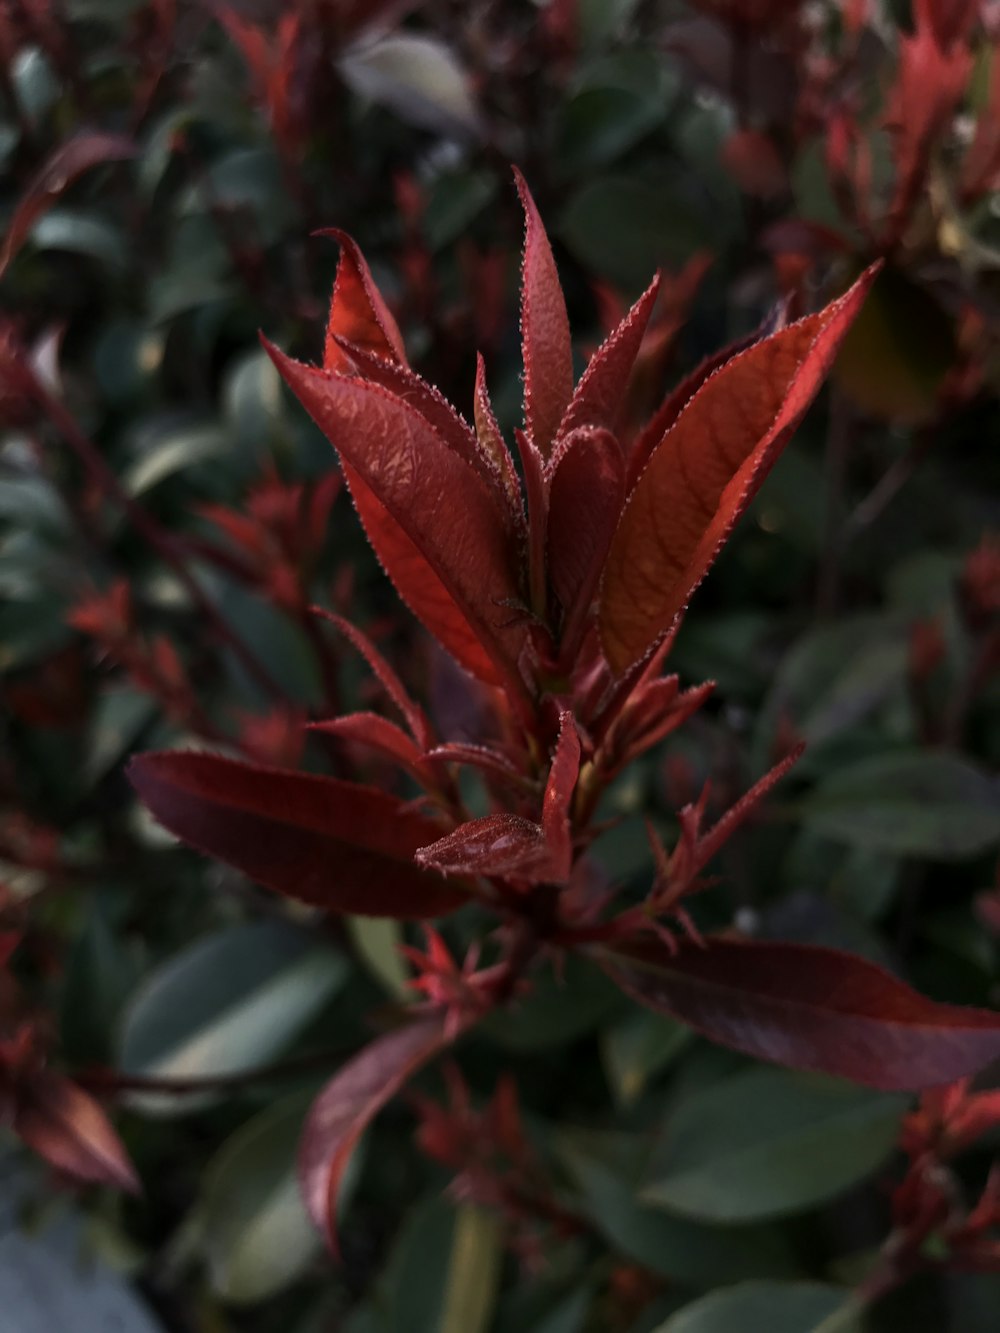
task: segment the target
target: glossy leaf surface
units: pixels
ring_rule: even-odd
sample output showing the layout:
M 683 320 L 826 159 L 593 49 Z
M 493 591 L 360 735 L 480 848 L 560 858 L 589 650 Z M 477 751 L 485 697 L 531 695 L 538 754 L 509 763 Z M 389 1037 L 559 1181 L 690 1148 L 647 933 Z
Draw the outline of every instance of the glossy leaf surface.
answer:
M 245 764 L 207 753 L 166 752 L 145 754 L 132 761 L 128 776 L 142 800 L 164 826 L 195 849 L 226 862 L 267 887 L 330 911 L 418 918 L 452 910 L 467 899 L 460 886 L 421 869 L 412 862 L 413 852 L 437 837 L 441 828 L 392 797 L 374 789 L 336 779 Z
M 630 495 L 611 546 L 601 595 L 600 630 L 608 661 L 617 673 L 623 672 L 651 648 L 683 608 L 820 387 L 839 344 L 861 306 L 875 272 L 869 271 L 842 297 L 822 310 L 764 339 L 731 359 L 704 383 L 657 446 Z
M 814 946 L 732 940 L 715 937 L 703 948 L 684 942 L 673 955 L 660 940 L 640 941 L 602 956 L 601 963 L 635 1000 L 686 1022 L 711 1039 L 753 1057 L 799 1069 L 823 1072 L 886 1090 L 908 1090 L 949 1082 L 980 1070 L 1000 1056 L 1000 1013 L 932 1002 L 875 964 L 846 953 Z

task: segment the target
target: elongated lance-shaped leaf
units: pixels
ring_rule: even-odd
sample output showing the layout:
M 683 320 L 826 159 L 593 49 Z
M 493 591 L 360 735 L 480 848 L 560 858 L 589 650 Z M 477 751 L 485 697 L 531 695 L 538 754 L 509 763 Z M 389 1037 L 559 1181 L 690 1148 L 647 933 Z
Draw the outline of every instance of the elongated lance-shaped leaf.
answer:
M 0 277 L 4 273 L 29 234 L 34 223 L 53 206 L 56 201 L 79 176 L 96 166 L 133 157 L 136 151 L 135 143 L 124 136 L 95 131 L 81 131 L 59 147 L 46 159 L 20 196 L 0 247 Z
M 228 863 L 268 888 L 330 911 L 417 919 L 449 912 L 469 900 L 461 885 L 420 868 L 412 861 L 415 850 L 440 834 L 440 827 L 395 798 L 372 788 L 328 777 L 267 768 L 200 752 L 164 752 L 139 755 L 129 766 L 129 778 L 141 799 L 165 827 L 197 850 Z
M 598 427 L 615 432 L 618 428 L 627 387 L 659 292 L 660 278 L 658 273 L 650 285 L 591 358 L 577 386 L 559 428 L 557 440 L 560 440 L 576 428 L 585 426 Z
M 406 366 L 406 357 L 402 337 L 395 320 L 375 284 L 367 264 L 359 248 L 350 236 L 338 229 L 328 229 L 320 234 L 333 236 L 342 246 L 330 307 L 324 351 L 324 368 L 333 371 L 350 371 L 351 359 L 340 339 L 380 357 Z
M 360 376 L 369 384 L 378 384 L 417 410 L 448 447 L 473 468 L 494 495 L 498 513 L 507 528 L 513 533 L 519 531 L 501 470 L 493 453 L 483 447 L 477 434 L 438 389 L 406 367 L 386 360 L 366 351 L 355 349 L 345 342 L 343 346 L 355 362 Z
M 510 608 L 521 597 L 516 578 L 516 554 L 497 505 L 496 498 L 473 468 L 448 447 L 418 411 L 381 387 L 307 366 L 265 344 L 287 383 L 340 453 L 349 485 L 371 541 L 401 595 L 435 636 L 466 665 L 484 675 L 484 656 L 492 666 L 488 679 L 504 680 L 518 688 L 516 663 L 525 639 L 525 625 L 512 622 Z M 370 506 L 353 483 L 358 477 L 392 522 Z M 478 640 L 480 653 L 468 651 L 468 640 Z M 427 566 L 436 580 L 427 586 Z
M 706 1037 L 753 1057 L 804 1070 L 815 1070 L 886 1090 L 909 1090 L 947 1083 L 975 1073 L 1000 1057 L 1000 1013 L 933 1002 L 872 962 L 837 950 L 813 946 L 711 937 L 702 947 L 685 940 L 672 952 L 660 938 L 648 937 L 601 952 L 600 964 L 638 1002 L 689 1024 Z
M 58 1170 L 79 1181 L 108 1185 L 133 1193 L 140 1193 L 140 1183 L 123 1144 L 103 1109 L 88 1092 L 55 1071 L 43 1069 L 26 1081 L 16 1096 L 10 1119 L 11 1127 L 26 1145 Z
M 379 1112 L 423 1065 L 451 1044 L 442 1014 L 424 1016 L 375 1040 L 339 1070 L 315 1100 L 307 1118 L 299 1151 L 299 1179 L 307 1210 L 332 1250 L 337 1251 L 336 1205 L 338 1192 L 347 1164 L 363 1132 Z
M 309 729 L 371 752 L 409 772 L 418 782 L 424 785 L 432 774 L 424 763 L 421 749 L 401 727 L 389 720 L 371 712 L 360 712 L 310 724 Z
M 521 322 L 525 391 L 525 424 L 529 439 L 543 457 L 547 457 L 573 392 L 572 344 L 566 306 L 553 255 L 540 215 L 524 179 L 515 167 L 514 175 L 526 218 L 526 228 L 522 272 Z
M 564 661 L 572 661 L 589 622 L 588 613 L 595 596 L 608 551 L 624 502 L 624 460 L 619 444 L 609 430 L 581 427 L 564 438 L 553 455 L 547 517 L 547 561 L 549 581 L 564 611 L 561 633 L 561 653 Z
M 845 294 L 821 311 L 783 329 L 735 356 L 704 383 L 660 442 L 631 493 L 612 543 L 602 586 L 599 619 L 602 642 L 611 668 L 619 675 L 645 655 L 683 609 L 819 389 L 839 345 L 858 312 L 877 271 L 873 265 Z

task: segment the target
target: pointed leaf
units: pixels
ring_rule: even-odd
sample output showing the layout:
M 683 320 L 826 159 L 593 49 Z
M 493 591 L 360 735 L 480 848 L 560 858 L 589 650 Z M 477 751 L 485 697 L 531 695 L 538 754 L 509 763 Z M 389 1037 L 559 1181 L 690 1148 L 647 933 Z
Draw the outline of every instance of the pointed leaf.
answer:
M 367 518 L 354 486 L 352 492 L 373 544 L 404 600 L 420 613 L 428 629 L 451 650 L 456 640 L 456 618 L 466 624 L 465 638 L 476 638 L 493 664 L 493 675 L 517 680 L 515 665 L 525 638 L 524 626 L 511 624 L 509 605 L 519 599 L 514 554 L 493 494 L 474 470 L 451 450 L 416 410 L 382 388 L 302 365 L 269 346 L 281 374 L 348 465 L 348 483 L 358 476 L 392 521 L 395 534 L 369 510 Z M 424 568 L 410 562 L 413 547 L 435 574 L 439 588 L 425 588 Z M 440 590 L 447 594 L 448 603 L 441 604 Z M 398 532 L 406 538 L 406 545 L 398 543 Z
M 572 654 L 596 591 L 625 497 L 624 461 L 618 441 L 605 429 L 580 428 L 567 436 L 555 458 L 549 493 L 547 547 L 549 581 L 564 610 L 563 651 Z
M 841 299 L 739 353 L 706 381 L 653 452 L 629 498 L 610 549 L 602 591 L 600 622 L 602 640 L 610 665 L 619 675 L 646 653 L 680 613 L 817 392 L 840 343 L 876 274 L 871 268 Z
M 581 756 L 581 742 L 572 714 L 565 712 L 560 717 L 559 734 L 543 799 L 542 830 L 552 863 L 551 879 L 562 882 L 568 879 L 572 864 L 572 827 L 570 814 L 573 795 L 579 773 Z
M 422 760 L 422 751 L 402 729 L 391 721 L 371 712 L 360 712 L 321 722 L 310 724 L 309 729 L 373 751 L 412 774 L 420 782 L 425 782 L 428 776 L 427 769 Z
M 337 1194 L 347 1165 L 364 1129 L 420 1068 L 450 1044 L 442 1015 L 425 1016 L 377 1039 L 341 1068 L 316 1099 L 307 1119 L 299 1151 L 299 1176 L 306 1208 L 332 1249 L 337 1250 L 336 1219 Z
M 586 426 L 601 427 L 614 432 L 618 427 L 631 374 L 659 292 L 660 278 L 658 273 L 650 285 L 593 356 L 579 382 L 559 428 L 558 437 L 563 438 L 576 428 Z
M 0 248 L 0 277 L 4 273 L 29 233 L 33 224 L 80 175 L 95 166 L 132 157 L 136 150 L 131 140 L 120 135 L 85 131 L 77 134 L 53 152 L 33 177 L 20 197 Z
M 547 457 L 573 392 L 572 346 L 566 306 L 553 255 L 540 215 L 521 174 L 515 168 L 515 178 L 526 218 L 526 230 L 522 271 L 521 325 L 525 384 L 525 422 L 528 435 L 536 449 Z
M 333 292 L 325 340 L 324 367 L 331 371 L 350 371 L 351 361 L 338 339 L 343 339 L 378 356 L 406 365 L 406 355 L 399 329 L 375 284 L 367 264 L 359 248 L 350 236 L 338 229 L 329 229 L 321 234 L 334 236 L 342 247 Z
M 424 748 L 432 743 L 432 733 L 430 724 L 422 708 L 411 699 L 400 678 L 364 631 L 342 617 L 319 606 L 313 606 L 312 612 L 332 624 L 366 661 L 388 697 L 405 720 L 414 739 Z
M 336 779 L 245 764 L 207 753 L 165 752 L 140 755 L 131 762 L 128 775 L 139 796 L 163 825 L 195 849 L 227 862 L 267 887 L 331 911 L 416 919 L 454 910 L 467 899 L 460 886 L 447 883 L 413 864 L 413 853 L 439 833 L 437 825 L 378 790 Z
M 20 1092 L 12 1117 L 12 1128 L 25 1144 L 55 1168 L 80 1181 L 113 1186 L 131 1193 L 138 1193 L 141 1187 L 124 1147 L 105 1112 L 89 1093 L 58 1073 L 45 1069 L 32 1078 Z
M 541 827 L 529 819 L 514 814 L 498 813 L 469 821 L 416 853 L 418 863 L 446 874 L 480 875 L 507 878 L 525 885 L 538 884 L 554 878 L 552 858 Z
M 525 527 L 524 508 L 521 486 L 513 460 L 497 421 L 486 383 L 485 366 L 482 355 L 477 353 L 477 366 L 474 397 L 474 416 L 477 436 L 482 453 L 489 459 L 496 474 L 499 478 L 516 529 L 523 537 Z
M 684 1021 L 709 1038 L 751 1056 L 800 1069 L 820 1071 L 886 1090 L 909 1090 L 946 1083 L 976 1072 L 1000 1056 L 1000 1013 L 937 1003 L 927 999 L 880 967 L 847 953 L 813 946 L 714 938 L 704 948 L 685 942 L 672 955 L 663 941 L 648 939 L 617 947 L 600 958 L 603 967 L 636 1001 Z

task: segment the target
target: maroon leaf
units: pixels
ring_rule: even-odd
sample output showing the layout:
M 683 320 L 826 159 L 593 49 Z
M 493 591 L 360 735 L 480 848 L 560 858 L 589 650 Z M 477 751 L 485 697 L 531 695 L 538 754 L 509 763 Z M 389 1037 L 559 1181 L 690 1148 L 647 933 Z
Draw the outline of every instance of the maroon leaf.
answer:
M 319 606 L 310 608 L 313 612 L 333 625 L 364 658 L 389 698 L 407 723 L 412 735 L 420 746 L 427 747 L 432 743 L 432 729 L 424 711 L 409 695 L 398 675 L 364 632 L 343 618 Z
M 505 679 L 519 689 L 516 663 L 525 638 L 525 626 L 511 623 L 509 606 L 519 600 L 514 550 L 493 493 L 473 468 L 451 450 L 417 410 L 380 387 L 306 366 L 265 343 L 284 379 L 340 453 L 354 498 L 372 543 L 404 600 L 420 615 L 427 628 L 465 664 L 481 673 L 485 656 L 491 680 Z M 372 508 L 356 483 L 359 478 L 381 509 Z M 469 639 L 479 641 L 480 654 L 467 652 Z M 428 586 L 428 568 L 436 580 Z
M 522 491 L 513 460 L 497 421 L 486 383 L 485 366 L 482 355 L 477 353 L 477 366 L 474 397 L 474 416 L 479 444 L 501 483 L 514 526 L 523 537 L 525 524 Z
M 843 338 L 859 310 L 877 271 L 874 265 L 841 297 L 822 310 L 783 329 L 731 359 L 704 383 L 653 451 L 629 498 L 611 545 L 601 591 L 600 633 L 610 667 L 620 675 L 647 653 L 683 609 L 816 394 Z
M 318 1096 L 309 1113 L 300 1146 L 298 1163 L 300 1183 L 307 1210 L 332 1250 L 337 1251 L 336 1203 L 340 1184 L 347 1164 L 363 1132 L 378 1113 L 421 1067 L 450 1044 L 443 1017 L 437 1014 L 419 1019 L 379 1038 L 343 1066 Z
M 371 750 L 410 773 L 417 781 L 426 784 L 429 774 L 420 748 L 409 735 L 392 721 L 370 712 L 361 712 L 310 724 L 309 730 L 333 736 L 345 742 Z
M 683 940 L 673 953 L 661 939 L 650 937 L 607 950 L 599 961 L 623 990 L 642 1004 L 683 1021 L 711 1039 L 750 1056 L 799 1069 L 820 1071 L 887 1090 L 908 1090 L 946 1083 L 975 1073 L 1000 1056 L 1000 1013 L 933 1002 L 871 962 L 836 950 L 806 945 L 710 938 L 704 948 Z
M 34 223 L 78 177 L 91 168 L 106 163 L 131 158 L 135 153 L 135 145 L 124 136 L 97 132 L 81 132 L 57 149 L 46 161 L 30 181 L 19 199 L 0 250 L 0 277 L 4 273 L 30 231 Z
M 469 821 L 416 853 L 418 863 L 446 874 L 480 875 L 508 879 L 524 886 L 546 882 L 553 878 L 551 854 L 541 826 L 522 816 L 506 813 L 498 813 Z
M 576 428 L 584 426 L 602 427 L 613 432 L 617 430 L 628 384 L 659 292 L 660 278 L 658 273 L 651 284 L 592 357 L 578 384 L 559 428 L 558 437 L 563 438 Z
M 572 862 L 572 826 L 570 814 L 573 795 L 580 769 L 581 745 L 575 722 L 571 713 L 563 712 L 560 718 L 560 729 L 543 800 L 542 828 L 551 859 L 551 879 L 556 882 L 563 882 L 569 878 Z
M 549 580 L 563 608 L 562 649 L 565 661 L 572 659 L 587 622 L 587 614 L 594 599 L 610 544 L 621 513 L 625 493 L 624 458 L 615 437 L 605 429 L 579 428 L 564 439 L 553 456 L 548 505 L 547 557 Z
M 109 1185 L 133 1194 L 141 1191 L 140 1183 L 121 1140 L 101 1106 L 82 1088 L 54 1071 L 43 1069 L 18 1090 L 12 1121 L 12 1129 L 25 1144 L 56 1169 L 82 1182 Z
M 321 234 L 333 236 L 342 247 L 333 291 L 325 341 L 324 366 L 329 371 L 350 371 L 352 365 L 350 357 L 339 340 L 343 340 L 376 355 L 406 365 L 406 357 L 403 342 L 398 326 L 377 288 L 362 253 L 351 237 L 338 229 L 328 229 Z
M 246 764 L 208 753 L 167 752 L 138 755 L 129 766 L 129 777 L 139 796 L 163 825 L 193 848 L 230 864 L 271 889 L 331 911 L 404 918 L 424 918 L 450 912 L 469 900 L 461 885 L 449 883 L 413 864 L 414 851 L 438 835 L 439 827 L 398 800 L 375 789 L 337 779 Z
M 563 713 L 560 720 L 560 729 L 543 800 L 541 825 L 521 816 L 505 813 L 495 814 L 470 821 L 417 853 L 417 860 L 442 872 L 507 878 L 520 886 L 568 881 L 572 865 L 572 842 L 570 808 L 580 765 L 581 747 L 578 733 L 571 714 Z
M 527 433 L 533 445 L 543 456 L 547 456 L 573 392 L 573 370 L 571 337 L 564 298 L 551 248 L 535 203 L 521 174 L 515 168 L 515 178 L 526 217 L 526 230 L 522 271 L 521 325 L 525 384 L 525 420 Z

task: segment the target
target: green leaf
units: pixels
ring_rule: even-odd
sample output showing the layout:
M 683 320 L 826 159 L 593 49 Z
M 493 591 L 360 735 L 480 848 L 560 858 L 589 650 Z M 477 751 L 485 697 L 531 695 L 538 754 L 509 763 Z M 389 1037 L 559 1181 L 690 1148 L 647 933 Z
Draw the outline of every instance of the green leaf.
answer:
M 128 265 L 129 251 L 123 234 L 105 221 L 90 214 L 61 208 L 46 214 L 37 221 L 31 231 L 31 242 L 40 250 L 54 250 L 83 255 L 98 260 L 112 270 L 122 270 Z
M 426 210 L 423 217 L 424 235 L 431 250 L 436 252 L 452 244 L 466 231 L 481 212 L 496 198 L 498 188 L 497 177 L 493 172 L 466 170 L 441 173 L 430 187 Z
M 491 1323 L 499 1288 L 503 1256 L 503 1224 L 499 1215 L 472 1204 L 465 1204 L 457 1210 L 439 1333 L 487 1333 Z
M 650 1078 L 668 1066 L 683 1050 L 693 1036 L 691 1029 L 665 1016 L 645 1011 L 637 1010 L 602 1034 L 601 1045 L 602 1061 L 609 1084 L 618 1104 L 624 1107 L 630 1106 L 640 1097 Z
M 241 1073 L 272 1062 L 347 979 L 348 966 L 342 956 L 327 947 L 315 945 L 312 934 L 273 921 L 237 925 L 200 940 L 155 970 L 133 997 L 126 1012 L 120 1042 L 120 1065 L 124 1072 L 159 1078 L 211 1078 Z M 185 1113 L 211 1102 L 216 1094 L 209 1092 L 188 1096 L 140 1094 L 129 1101 L 150 1116 Z
M 122 485 L 135 497 L 144 494 L 177 472 L 211 458 L 216 458 L 228 451 L 230 444 L 225 433 L 216 426 L 207 426 L 168 431 L 128 468 L 122 478 Z
M 85 774 L 90 785 L 104 777 L 135 743 L 139 734 L 157 713 L 157 703 L 151 697 L 127 686 L 108 690 L 98 700 L 91 718 Z
M 945 751 L 911 750 L 879 755 L 842 768 L 823 782 L 799 807 L 806 827 L 853 846 L 900 855 L 923 856 L 940 860 L 959 860 L 985 852 L 1000 842 L 1000 789 L 995 779 L 963 757 Z
M 612 1012 L 623 1007 L 621 992 L 584 960 L 570 956 L 560 976 L 550 967 L 531 976 L 532 989 L 506 1010 L 493 1012 L 479 1029 L 512 1051 L 527 1052 L 563 1045 L 588 1033 Z
M 850 1294 L 843 1289 L 815 1283 L 746 1282 L 726 1291 L 714 1292 L 683 1308 L 657 1329 L 655 1333 L 862 1333 L 856 1305 L 852 1306 Z
M 367 99 L 385 105 L 407 122 L 435 132 L 477 138 L 480 132 L 480 118 L 470 79 L 452 49 L 437 38 L 411 32 L 401 32 L 386 36 L 373 43 L 353 48 L 340 62 L 340 72 L 354 92 Z
M 623 1135 L 599 1135 L 573 1130 L 560 1132 L 553 1147 L 582 1195 L 582 1208 L 613 1249 L 671 1281 L 688 1287 L 705 1288 L 761 1276 L 788 1277 L 796 1274 L 796 1266 L 783 1238 L 773 1229 L 756 1227 L 714 1227 L 660 1212 L 644 1204 L 637 1196 L 634 1181 L 637 1170 L 637 1145 L 640 1141 Z
M 245 1123 L 222 1147 L 206 1168 L 196 1216 L 213 1291 L 226 1302 L 248 1304 L 268 1299 L 307 1272 L 322 1248 L 321 1238 L 308 1217 L 301 1198 L 296 1169 L 296 1155 L 302 1124 L 314 1093 L 296 1091 Z M 340 1206 L 357 1177 L 359 1156 L 355 1154 L 349 1167 Z
M 660 264 L 677 267 L 703 246 L 712 242 L 711 230 L 703 212 L 677 190 L 622 174 L 593 178 L 572 196 L 559 222 L 558 233 L 577 259 L 591 270 L 630 289 L 639 289 Z M 664 227 L 663 218 L 670 218 L 670 227 Z M 616 244 L 607 244 L 612 235 Z
M 646 1202 L 700 1221 L 728 1224 L 781 1216 L 809 1209 L 843 1192 L 873 1172 L 893 1149 L 906 1099 L 879 1094 L 840 1081 L 757 1068 L 717 1084 L 682 1101 L 666 1123 L 661 1149 L 654 1155 L 642 1196 Z
M 360 957 L 374 977 L 385 987 L 389 994 L 401 999 L 411 999 L 414 993 L 408 983 L 410 974 L 399 951 L 405 940 L 401 922 L 393 918 L 346 916 L 344 921 L 352 942 Z

